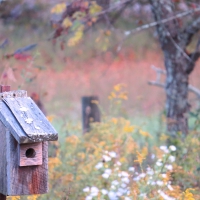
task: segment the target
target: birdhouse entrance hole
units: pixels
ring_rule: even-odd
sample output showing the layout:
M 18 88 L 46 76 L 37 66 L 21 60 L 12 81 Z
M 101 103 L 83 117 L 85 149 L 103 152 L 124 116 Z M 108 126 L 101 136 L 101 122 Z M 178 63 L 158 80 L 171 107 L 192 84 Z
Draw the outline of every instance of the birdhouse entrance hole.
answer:
M 28 148 L 30 149 L 27 149 L 25 154 L 27 158 L 34 158 L 36 155 L 36 153 L 34 149 L 32 148 Z
M 42 152 L 42 142 L 38 143 L 24 144 L 20 144 L 19 147 L 19 166 L 29 166 L 42 165 L 42 159 L 43 161 Z

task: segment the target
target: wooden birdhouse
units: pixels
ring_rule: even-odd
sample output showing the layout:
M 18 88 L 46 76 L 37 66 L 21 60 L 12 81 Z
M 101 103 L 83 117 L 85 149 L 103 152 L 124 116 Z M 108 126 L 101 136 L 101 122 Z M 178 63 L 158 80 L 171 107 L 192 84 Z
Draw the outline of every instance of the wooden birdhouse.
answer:
M 58 135 L 56 131 L 49 122 L 41 111 L 29 96 L 27 98 L 27 92 L 22 90 L 16 91 L 7 91 L 10 89 L 1 85 L 0 102 L 0 193 L 6 196 L 42 194 L 47 193 L 48 189 L 48 141 L 54 141 L 58 139 Z

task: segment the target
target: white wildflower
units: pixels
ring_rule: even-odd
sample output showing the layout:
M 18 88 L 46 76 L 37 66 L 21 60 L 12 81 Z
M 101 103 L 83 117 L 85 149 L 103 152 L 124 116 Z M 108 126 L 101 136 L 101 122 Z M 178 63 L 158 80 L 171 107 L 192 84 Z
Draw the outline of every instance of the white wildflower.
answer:
M 92 200 L 94 198 L 91 196 L 87 196 L 85 200 Z
M 169 146 L 169 149 L 172 151 L 176 151 L 176 147 L 174 145 L 170 145 L 172 146 Z
M 116 194 L 118 196 L 122 196 L 123 194 L 121 192 L 117 191 Z
M 164 178 L 167 178 L 167 175 L 166 174 L 162 174 L 160 175 Z
M 162 186 L 164 184 L 163 181 L 158 180 L 157 182 L 156 180 L 156 184 L 159 186 Z
M 121 176 L 128 177 L 129 175 L 127 172 L 123 171 L 121 172 Z
M 166 200 L 175 200 L 175 198 L 173 198 L 165 194 L 163 191 L 159 190 L 158 191 L 158 192 L 163 199 Z
M 91 186 L 91 194 L 89 195 L 94 196 L 98 196 L 99 190 L 97 187 L 93 186 L 92 188 Z
M 109 162 L 111 159 L 109 156 L 105 155 L 102 156 L 105 162 Z
M 173 166 L 171 165 L 165 165 L 165 168 L 171 171 L 172 169 L 173 171 Z
M 120 183 L 116 180 L 114 180 L 113 182 L 112 180 L 112 185 L 118 185 Z
M 129 166 L 128 171 L 134 172 L 135 170 L 135 168 L 134 167 L 130 167 Z
M 121 162 L 117 161 L 117 163 L 115 163 L 119 166 L 121 166 Z
M 94 192 L 99 192 L 99 189 L 97 187 L 93 186 L 92 188 L 91 186 L 91 190 L 92 194 Z
M 130 182 L 128 178 L 126 177 L 125 177 L 121 179 L 121 181 L 128 184 Z
M 147 175 L 145 173 L 141 173 L 139 176 L 142 178 L 143 178 Z
M 118 199 L 116 193 L 112 191 L 111 190 L 108 194 L 109 199 L 112 200 L 117 200 Z
M 151 159 L 155 159 L 155 154 L 152 154 L 151 157 Z
M 149 184 L 153 185 L 156 185 L 156 182 L 153 181 Z
M 122 188 L 118 188 L 118 192 L 122 193 L 123 194 L 124 194 L 128 191 L 126 189 Z
M 126 31 L 123 33 L 127 36 L 130 35 L 131 31 Z
M 124 200 L 131 200 L 131 198 L 129 197 L 125 197 Z
M 122 183 L 121 186 L 122 188 L 126 188 L 128 186 L 124 183 Z
M 108 191 L 106 189 L 102 189 L 101 191 L 103 195 L 109 194 L 108 193 Z
M 159 159 L 156 163 L 157 166 L 162 166 L 163 164 Z
M 112 185 L 111 184 L 111 189 L 114 190 L 116 190 L 116 186 Z
M 100 162 L 94 167 L 97 169 L 99 169 L 103 167 L 103 163 L 101 162 Z
M 91 188 L 87 187 L 83 189 L 83 192 L 89 192 L 91 190 L 89 189 Z
M 109 174 L 109 176 L 112 172 L 112 170 L 110 169 L 105 169 L 104 173 Z
M 115 169 L 113 170 L 118 171 L 119 169 L 119 167 L 115 167 Z
M 153 169 L 151 169 L 146 172 L 148 175 L 153 175 L 154 173 Z
M 138 196 L 141 197 L 146 197 L 146 193 L 142 193 Z
M 169 184 L 167 186 L 169 190 L 173 191 L 174 190 L 172 186 Z
M 108 179 L 110 175 L 106 173 L 105 173 L 101 175 L 103 176 L 102 177 L 106 179 Z
M 108 153 L 110 157 L 114 158 L 118 157 L 117 156 L 116 152 L 113 151 Z
M 136 182 L 140 180 L 142 178 L 139 176 L 136 177 L 135 178 L 134 176 L 133 181 L 137 181 Z
M 166 153 L 169 153 L 169 151 L 167 147 L 168 146 L 160 146 L 160 149 Z
M 170 162 L 174 162 L 176 158 L 174 157 L 176 156 L 171 156 L 173 155 L 169 156 L 169 160 Z

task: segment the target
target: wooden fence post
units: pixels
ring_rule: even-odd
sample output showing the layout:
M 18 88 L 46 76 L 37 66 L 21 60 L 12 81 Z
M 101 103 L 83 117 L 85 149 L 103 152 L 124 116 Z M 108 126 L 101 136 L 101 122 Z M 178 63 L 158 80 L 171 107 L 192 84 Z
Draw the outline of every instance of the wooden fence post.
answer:
M 90 123 L 93 122 L 100 122 L 100 111 L 98 106 L 99 100 L 100 99 L 96 96 L 84 96 L 86 97 L 82 97 L 82 119 L 83 133 L 89 132 L 91 130 Z

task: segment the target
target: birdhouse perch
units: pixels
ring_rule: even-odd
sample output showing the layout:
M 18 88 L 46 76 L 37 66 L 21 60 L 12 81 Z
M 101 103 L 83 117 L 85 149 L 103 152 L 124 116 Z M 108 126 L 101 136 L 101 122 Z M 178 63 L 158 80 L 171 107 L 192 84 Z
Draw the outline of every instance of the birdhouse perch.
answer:
M 58 134 L 46 118 L 42 112 L 33 101 L 30 97 L 27 97 L 27 92 L 22 90 L 14 91 L 7 91 L 11 88 L 7 86 L 0 86 L 0 138 L 0 179 L 0 200 L 3 195 L 7 196 L 24 195 L 43 194 L 48 192 L 48 141 L 54 141 L 58 139 Z

